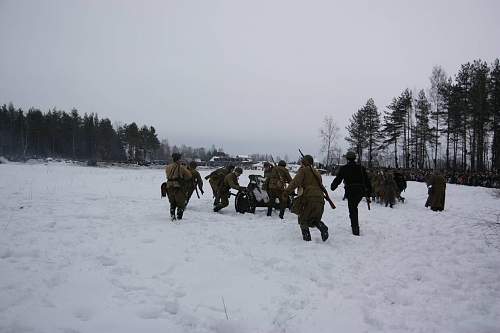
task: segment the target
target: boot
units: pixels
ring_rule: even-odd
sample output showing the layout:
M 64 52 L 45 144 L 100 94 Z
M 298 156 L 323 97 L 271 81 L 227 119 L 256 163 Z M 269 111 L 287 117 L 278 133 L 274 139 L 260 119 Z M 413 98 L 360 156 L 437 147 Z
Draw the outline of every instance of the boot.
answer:
M 282 219 L 284 218 L 284 214 L 285 210 L 283 209 L 281 209 L 279 214 L 279 218 Z
M 305 241 L 311 241 L 311 236 L 309 230 L 309 228 L 301 228 L 303 239 Z
M 359 226 L 352 226 L 352 231 L 353 235 L 358 236 L 360 236 Z
M 215 205 L 213 209 L 214 212 L 217 212 L 221 210 L 223 208 L 219 205 Z
M 183 215 L 183 209 L 177 208 L 177 219 L 180 220 L 182 219 Z
M 267 212 L 267 216 L 272 216 L 272 212 L 273 208 L 272 207 L 268 207 Z
M 175 212 L 175 208 L 170 208 L 170 212 L 171 220 L 174 221 L 176 220 Z
M 317 228 L 320 230 L 322 241 L 325 241 L 329 238 L 328 227 L 321 221 L 317 223 Z

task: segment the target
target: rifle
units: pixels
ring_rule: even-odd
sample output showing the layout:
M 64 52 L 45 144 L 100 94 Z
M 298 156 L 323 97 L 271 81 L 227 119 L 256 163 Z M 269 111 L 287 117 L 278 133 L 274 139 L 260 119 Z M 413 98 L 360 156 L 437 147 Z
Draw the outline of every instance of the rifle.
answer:
M 315 180 L 316 178 L 317 183 L 323 192 L 324 198 L 330 205 L 332 209 L 335 209 L 336 207 L 332 200 L 330 198 L 326 189 L 310 165 L 309 166 L 309 167 L 314 176 Z M 303 159 L 304 155 L 300 149 L 299 148 L 299 152 L 301 155 Z
M 274 164 L 272 165 L 276 167 L 277 165 L 274 160 L 272 154 L 271 157 L 271 162 Z

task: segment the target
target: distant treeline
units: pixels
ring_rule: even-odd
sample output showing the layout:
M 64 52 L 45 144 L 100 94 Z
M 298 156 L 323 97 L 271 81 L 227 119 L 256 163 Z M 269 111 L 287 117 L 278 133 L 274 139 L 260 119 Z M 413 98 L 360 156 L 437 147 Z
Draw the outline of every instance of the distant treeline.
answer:
M 21 160 L 29 158 L 58 157 L 79 160 L 120 161 L 137 161 L 158 159 L 168 161 L 172 152 L 182 152 L 186 158 L 206 160 L 215 155 L 223 154 L 222 149 L 192 148 L 186 145 L 170 147 L 166 139 L 160 143 L 154 127 L 145 125 L 139 128 L 136 123 L 113 126 L 111 121 L 107 118 L 99 119 L 98 114 L 85 114 L 81 116 L 75 108 L 69 113 L 55 109 L 45 112 L 35 108 L 30 108 L 26 112 L 10 103 L 8 106 L 4 104 L 0 109 L 0 155 L 13 160 Z
M 441 67 L 434 67 L 430 80 L 431 86 L 427 93 L 422 88 L 415 97 L 411 90 L 406 89 L 388 105 L 382 119 L 372 98 L 352 116 L 347 127 L 348 134 L 346 139 L 362 158 L 371 166 L 376 161 L 380 164 L 408 168 L 445 168 L 449 170 L 468 170 L 473 171 L 500 170 L 500 64 L 497 58 L 491 66 L 479 59 L 462 65 L 454 78 L 448 77 Z

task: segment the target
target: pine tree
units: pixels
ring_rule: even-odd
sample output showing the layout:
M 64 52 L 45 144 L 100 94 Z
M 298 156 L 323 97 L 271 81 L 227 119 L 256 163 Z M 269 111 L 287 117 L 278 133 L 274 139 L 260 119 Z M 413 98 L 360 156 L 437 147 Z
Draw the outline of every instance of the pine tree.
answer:
M 395 167 L 398 168 L 399 167 L 398 158 L 398 141 L 403 134 L 403 127 L 405 126 L 406 118 L 406 114 L 405 110 L 400 98 L 393 98 L 393 100 L 389 106 L 387 106 L 389 111 L 386 111 L 384 115 L 383 130 L 385 137 L 381 148 L 387 147 L 393 144 L 394 152 L 394 157 Z
M 373 151 L 380 141 L 381 138 L 380 131 L 381 122 L 379 113 L 373 99 L 369 98 L 365 106 L 361 110 L 361 115 L 363 119 L 364 129 L 365 130 L 366 144 L 368 151 L 368 166 L 372 168 L 373 155 Z
M 432 133 L 429 124 L 430 104 L 425 94 L 424 90 L 420 90 L 417 98 L 415 102 L 415 112 L 416 126 L 415 131 L 416 137 L 415 141 L 416 147 L 416 157 L 415 155 L 416 164 L 420 169 L 424 168 L 425 162 L 427 155 L 427 144 L 431 141 Z
M 355 113 L 349 121 L 349 123 L 346 129 L 349 135 L 345 138 L 348 143 L 349 141 L 351 148 L 355 150 L 358 156 L 359 161 L 361 161 L 363 156 L 363 150 L 366 146 L 367 141 L 366 140 L 366 129 L 362 112 L 362 108 Z
M 500 62 L 497 57 L 492 65 L 490 76 L 489 89 L 489 101 L 490 109 L 492 116 L 492 129 L 493 133 L 492 154 L 492 169 L 500 172 Z
M 485 171 L 485 157 L 484 155 L 487 150 L 485 146 L 486 129 L 488 128 L 490 121 L 490 115 L 488 101 L 488 91 L 489 69 L 487 63 L 480 60 L 475 60 L 472 66 L 472 75 L 470 95 L 471 109 L 472 113 L 470 118 L 472 130 L 471 155 L 471 169 L 475 171 Z

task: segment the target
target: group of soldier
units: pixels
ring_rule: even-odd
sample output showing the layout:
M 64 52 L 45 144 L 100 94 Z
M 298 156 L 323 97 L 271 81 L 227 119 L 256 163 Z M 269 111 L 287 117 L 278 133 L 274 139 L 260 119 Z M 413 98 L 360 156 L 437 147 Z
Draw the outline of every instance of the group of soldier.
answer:
M 385 204 L 385 207 L 389 206 L 392 209 L 396 201 L 404 202 L 405 198 L 401 194 L 406 189 L 407 185 L 406 181 L 403 175 L 399 172 L 384 171 L 380 170 L 370 174 L 372 192 L 371 194 L 372 200 Z
M 329 237 L 328 228 L 321 220 L 324 212 L 325 200 L 335 209 L 322 182 L 321 174 L 314 166 L 312 155 L 305 155 L 301 160 L 301 165 L 293 179 L 287 169 L 285 161 L 281 161 L 276 165 L 266 162 L 264 166 L 264 175 L 265 179 L 264 188 L 269 196 L 267 215 L 271 216 L 275 202 L 279 201 L 279 217 L 283 219 L 285 210 L 289 205 L 288 198 L 297 188 L 297 193 L 291 207 L 291 211 L 298 215 L 298 221 L 304 242 L 311 240 L 310 228 L 317 228 L 321 235 L 322 240 L 326 241 Z M 349 217 L 351 222 L 352 235 L 360 236 L 358 213 L 358 205 L 365 196 L 369 206 L 372 198 L 381 201 L 392 208 L 396 199 L 404 201 L 401 192 L 407 187 L 403 176 L 397 173 L 376 173 L 371 178 L 364 167 L 356 162 L 356 154 L 348 151 L 345 156 L 347 163 L 339 168 L 330 188 L 334 192 L 343 181 L 345 189 L 345 198 L 348 202 Z M 172 220 L 181 219 L 185 208 L 194 191 L 200 190 L 203 195 L 203 182 L 194 162 L 191 162 L 188 166 L 182 163 L 180 154 L 172 154 L 173 162 L 166 167 L 167 182 L 162 185 L 162 192 L 166 192 L 170 205 L 170 213 Z M 213 211 L 217 212 L 228 206 L 232 189 L 245 192 L 247 189 L 239 184 L 238 179 L 243 171 L 240 167 L 230 165 L 215 170 L 204 178 L 209 181 L 214 196 Z M 427 184 L 429 189 L 429 197 L 425 207 L 430 206 L 432 210 L 441 211 L 444 207 L 444 196 L 445 182 L 443 177 L 437 174 L 432 176 Z

